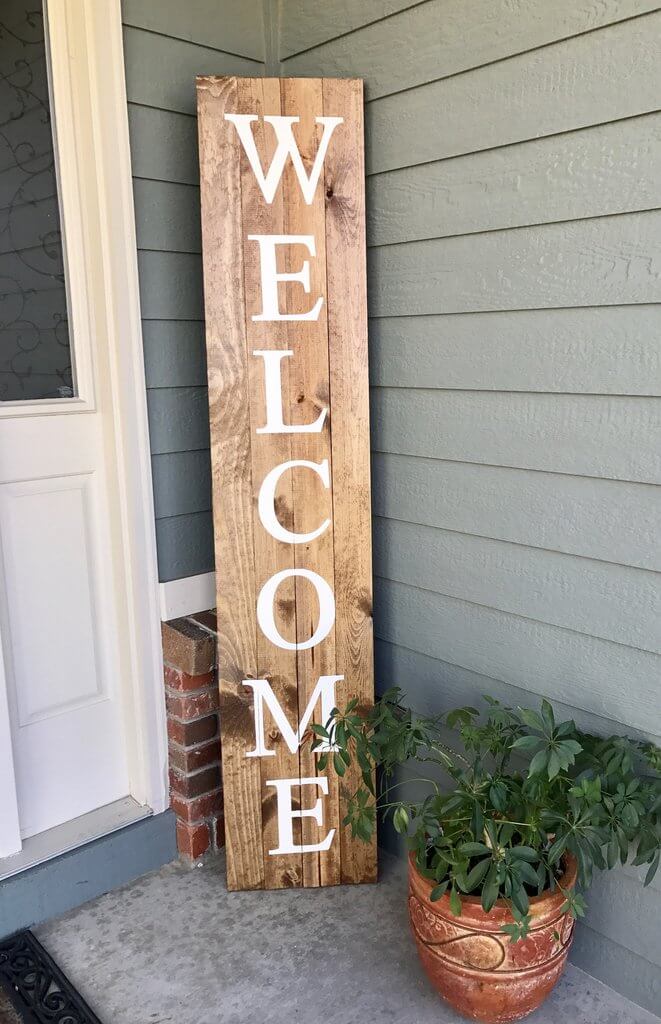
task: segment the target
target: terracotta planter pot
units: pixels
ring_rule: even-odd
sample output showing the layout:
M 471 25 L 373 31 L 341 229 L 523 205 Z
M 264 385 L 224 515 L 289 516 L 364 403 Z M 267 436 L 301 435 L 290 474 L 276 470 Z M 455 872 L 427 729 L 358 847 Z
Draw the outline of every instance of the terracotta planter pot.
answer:
M 439 994 L 462 1014 L 471 1019 L 497 1024 L 518 1020 L 535 1010 L 549 994 L 562 972 L 572 940 L 574 922 L 570 915 L 561 911 L 565 898 L 558 889 L 530 899 L 533 926 L 526 939 L 512 944 L 508 935 L 500 931 L 502 924 L 512 922 L 512 916 L 506 903 L 500 899 L 489 913 L 484 912 L 477 897 L 462 896 L 462 914 L 458 918 L 451 913 L 447 894 L 434 903 L 430 899 L 432 884 L 419 874 L 412 854 L 409 859 L 409 913 L 411 926 L 423 967 Z M 576 880 L 576 861 L 568 854 L 561 884 L 566 890 L 574 887 Z

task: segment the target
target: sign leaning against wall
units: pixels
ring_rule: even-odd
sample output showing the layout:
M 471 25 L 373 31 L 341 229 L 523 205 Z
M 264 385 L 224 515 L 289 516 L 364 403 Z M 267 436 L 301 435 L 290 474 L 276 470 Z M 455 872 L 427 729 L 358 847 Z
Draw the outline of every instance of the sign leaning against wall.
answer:
M 325 723 L 332 709 L 356 697 L 364 708 L 373 700 L 373 663 L 362 81 L 332 79 L 252 79 L 204 76 L 197 78 L 203 247 L 217 589 L 221 737 L 227 846 L 227 880 L 230 890 L 325 885 L 376 880 L 376 851 L 341 827 L 347 797 L 359 784 L 350 769 L 339 779 L 330 756 L 322 772 L 308 740 L 310 723 Z

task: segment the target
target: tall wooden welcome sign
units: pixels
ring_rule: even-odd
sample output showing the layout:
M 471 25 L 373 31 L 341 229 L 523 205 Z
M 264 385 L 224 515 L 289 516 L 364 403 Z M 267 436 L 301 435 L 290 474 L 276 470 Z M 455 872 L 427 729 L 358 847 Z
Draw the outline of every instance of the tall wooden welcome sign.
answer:
M 217 586 L 219 683 L 229 889 L 275 888 L 372 881 L 376 873 L 376 848 L 354 839 L 341 825 L 346 794 L 356 788 L 360 776 L 348 770 L 341 782 L 331 764 L 321 773 L 309 739 L 310 722 L 325 723 L 335 706 L 343 707 L 354 696 L 367 708 L 373 700 L 373 664 L 362 84 L 359 80 L 203 78 L 197 80 L 200 146 L 202 217 Z

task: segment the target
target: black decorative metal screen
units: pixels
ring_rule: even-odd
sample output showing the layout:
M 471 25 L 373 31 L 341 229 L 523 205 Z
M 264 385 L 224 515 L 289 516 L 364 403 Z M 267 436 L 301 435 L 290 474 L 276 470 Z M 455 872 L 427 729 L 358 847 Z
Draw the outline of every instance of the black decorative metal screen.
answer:
M 37 0 L 0 0 L 0 401 L 68 398 L 74 394 L 68 324 L 64 266 L 51 121 L 47 61 L 42 3 Z
M 0 941 L 0 988 L 7 996 L 25 1024 L 102 1024 L 90 1009 L 36 938 L 27 930 Z

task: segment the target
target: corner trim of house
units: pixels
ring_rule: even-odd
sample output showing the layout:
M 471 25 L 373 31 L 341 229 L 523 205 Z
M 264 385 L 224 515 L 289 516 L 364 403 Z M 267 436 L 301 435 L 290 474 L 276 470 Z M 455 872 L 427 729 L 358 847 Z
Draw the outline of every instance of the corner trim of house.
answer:
M 167 775 L 167 734 L 163 690 L 163 667 L 158 596 L 158 577 L 137 256 L 137 250 L 120 0 L 63 0 L 82 11 L 85 28 L 99 223 L 106 299 L 107 335 L 111 340 L 108 356 L 121 527 L 117 542 L 122 554 L 124 596 L 127 610 L 127 682 L 124 701 L 131 795 L 158 814 L 169 806 Z
M 208 573 L 160 583 L 159 589 L 161 620 L 166 621 L 198 613 L 214 607 L 216 603 L 215 572 Z

